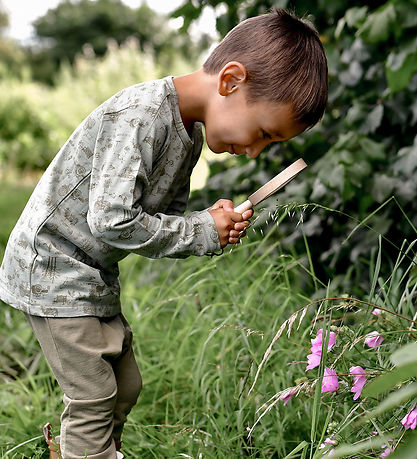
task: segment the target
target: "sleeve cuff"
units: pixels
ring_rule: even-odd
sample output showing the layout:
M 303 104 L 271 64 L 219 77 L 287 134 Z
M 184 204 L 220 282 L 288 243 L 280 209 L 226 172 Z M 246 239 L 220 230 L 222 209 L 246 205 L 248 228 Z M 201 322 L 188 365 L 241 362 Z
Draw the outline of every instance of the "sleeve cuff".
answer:
M 203 255 L 210 254 L 217 251 L 221 250 L 220 242 L 216 226 L 213 218 L 207 209 L 202 211 L 192 213 L 194 217 L 198 218 L 204 242 L 204 251 L 200 254 Z

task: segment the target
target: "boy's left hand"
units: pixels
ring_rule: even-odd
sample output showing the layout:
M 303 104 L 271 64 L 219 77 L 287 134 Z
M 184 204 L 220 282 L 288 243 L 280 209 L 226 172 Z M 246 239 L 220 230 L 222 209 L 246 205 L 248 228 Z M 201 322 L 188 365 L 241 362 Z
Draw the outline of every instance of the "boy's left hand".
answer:
M 234 228 L 230 229 L 228 243 L 233 244 L 239 243 L 240 239 L 246 235 L 246 229 L 250 223 L 249 219 L 253 216 L 253 210 L 249 209 L 241 214 L 244 221 L 234 223 Z M 213 209 L 222 208 L 227 211 L 233 212 L 234 206 L 232 200 L 220 199 L 210 208 Z
M 234 228 L 235 229 L 230 230 L 229 235 L 229 243 L 234 244 L 239 242 L 241 238 L 246 236 L 246 228 L 250 225 L 250 221 L 249 220 L 253 215 L 253 211 L 254 210 L 250 209 L 241 214 L 244 221 L 235 223 Z

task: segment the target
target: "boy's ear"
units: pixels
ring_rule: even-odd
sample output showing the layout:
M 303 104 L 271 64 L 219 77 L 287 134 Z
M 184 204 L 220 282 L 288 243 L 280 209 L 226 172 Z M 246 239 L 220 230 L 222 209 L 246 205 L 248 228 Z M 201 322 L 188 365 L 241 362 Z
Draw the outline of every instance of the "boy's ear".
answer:
M 218 75 L 218 93 L 223 96 L 226 96 L 236 91 L 240 86 L 247 81 L 247 70 L 244 65 L 237 61 L 231 61 L 226 64 L 220 71 Z

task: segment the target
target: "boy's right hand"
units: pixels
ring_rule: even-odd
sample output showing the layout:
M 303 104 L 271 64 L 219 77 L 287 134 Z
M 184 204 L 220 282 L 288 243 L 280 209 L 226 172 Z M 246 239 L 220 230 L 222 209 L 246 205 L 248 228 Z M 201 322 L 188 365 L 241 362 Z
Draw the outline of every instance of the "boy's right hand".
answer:
M 231 231 L 234 232 L 235 224 L 238 223 L 243 222 L 244 220 L 241 214 L 233 211 L 234 207 L 232 200 L 220 199 L 208 209 L 215 222 L 218 233 L 221 246 L 223 248 L 229 243 L 237 243 L 240 239 L 237 237 L 231 237 Z

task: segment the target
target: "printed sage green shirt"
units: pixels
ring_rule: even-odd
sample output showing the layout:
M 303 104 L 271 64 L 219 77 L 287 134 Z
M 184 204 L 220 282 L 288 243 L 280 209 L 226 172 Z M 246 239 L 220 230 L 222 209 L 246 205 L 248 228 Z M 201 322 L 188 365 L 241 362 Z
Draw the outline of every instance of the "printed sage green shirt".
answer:
M 33 315 L 54 317 L 97 316 L 112 316 L 120 312 L 120 296 L 118 262 L 131 252 L 151 258 L 203 255 L 219 249 L 220 245 L 214 221 L 207 210 L 183 215 L 189 195 L 190 174 L 200 155 L 203 137 L 201 124 L 197 123 L 190 138 L 181 120 L 176 90 L 171 76 L 161 80 L 135 85 L 119 92 L 93 111 L 78 127 L 53 160 L 41 179 L 10 236 L 0 271 L 0 298 L 11 306 Z

